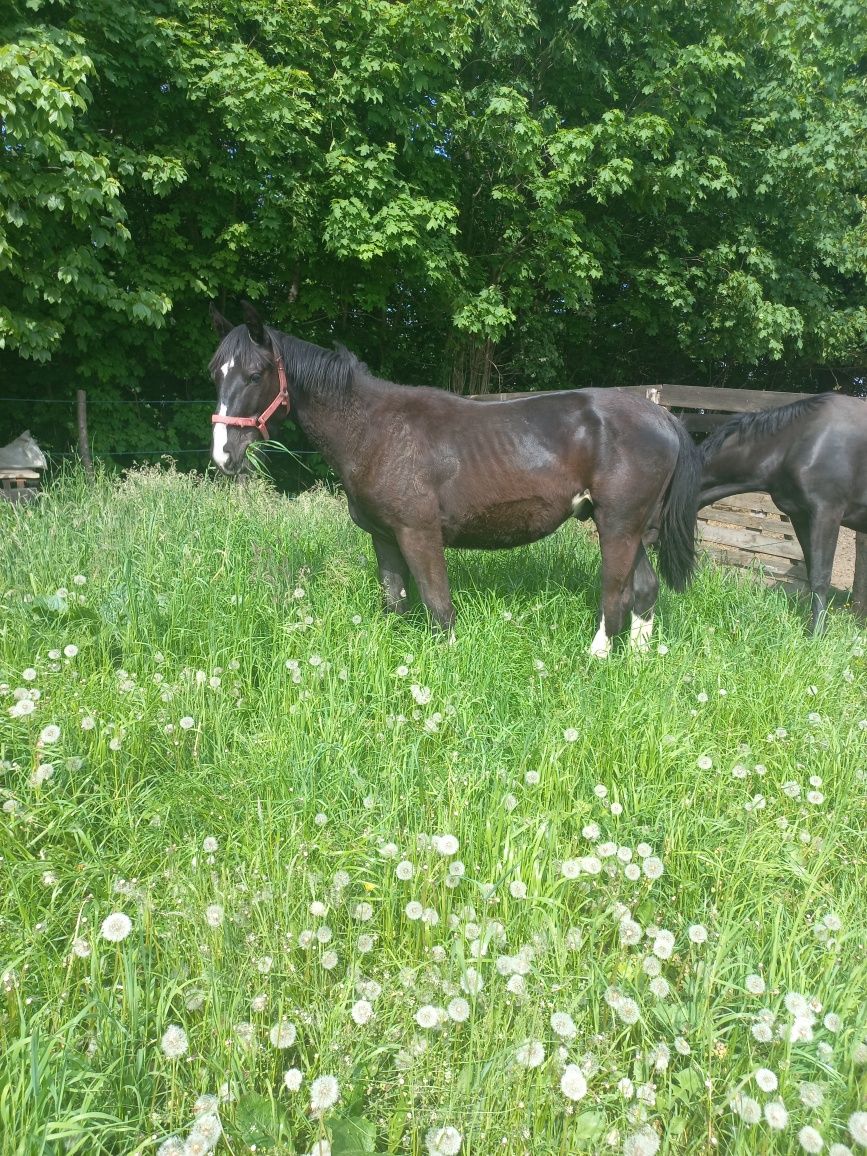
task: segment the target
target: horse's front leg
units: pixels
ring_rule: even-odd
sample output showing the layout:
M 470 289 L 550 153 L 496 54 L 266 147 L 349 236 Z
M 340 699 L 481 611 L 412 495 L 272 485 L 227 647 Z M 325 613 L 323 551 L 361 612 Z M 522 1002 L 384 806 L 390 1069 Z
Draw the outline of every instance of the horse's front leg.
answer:
M 434 625 L 452 634 L 455 617 L 455 611 L 451 598 L 447 575 L 442 537 L 439 526 L 419 528 L 398 527 L 395 531 L 400 551 L 408 566 L 416 583 L 422 601 L 429 611 Z
M 372 534 L 372 541 L 377 560 L 379 580 L 383 591 L 386 612 L 393 612 L 401 615 L 406 613 L 409 607 L 409 600 L 407 592 L 410 570 L 397 544 L 381 537 Z
M 809 548 L 805 551 L 812 602 L 811 629 L 814 636 L 824 632 L 833 566 L 839 534 L 842 511 L 834 510 L 824 510 L 819 513 L 811 510 L 809 533 Z

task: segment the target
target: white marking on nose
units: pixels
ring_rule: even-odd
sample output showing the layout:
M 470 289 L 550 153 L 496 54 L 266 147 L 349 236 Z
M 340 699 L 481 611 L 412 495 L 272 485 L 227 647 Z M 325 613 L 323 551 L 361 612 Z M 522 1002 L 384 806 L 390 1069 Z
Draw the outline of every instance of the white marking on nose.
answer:
M 213 428 L 212 458 L 219 467 L 225 470 L 228 466 L 229 456 L 225 449 L 228 436 L 228 425 L 215 422 Z M 227 408 L 225 404 L 221 404 L 219 408 L 219 416 L 227 416 Z
M 220 371 L 222 374 L 224 379 L 226 378 L 229 372 L 234 366 L 235 362 L 233 357 L 221 366 Z
M 612 646 L 612 640 L 607 636 L 605 628 L 604 615 L 598 630 L 591 644 L 589 653 L 592 657 L 601 658 L 609 658 Z
M 630 639 L 630 646 L 635 650 L 646 652 L 649 648 L 653 627 L 653 613 L 647 619 L 633 613 L 631 618 Z

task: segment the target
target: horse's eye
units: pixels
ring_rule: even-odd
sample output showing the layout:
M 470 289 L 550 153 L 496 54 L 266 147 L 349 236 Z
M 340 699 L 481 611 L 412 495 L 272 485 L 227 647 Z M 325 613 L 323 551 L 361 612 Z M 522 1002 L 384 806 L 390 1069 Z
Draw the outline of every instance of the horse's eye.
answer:
M 254 384 L 258 384 L 261 379 L 262 374 L 257 372 L 250 376 L 250 383 Z

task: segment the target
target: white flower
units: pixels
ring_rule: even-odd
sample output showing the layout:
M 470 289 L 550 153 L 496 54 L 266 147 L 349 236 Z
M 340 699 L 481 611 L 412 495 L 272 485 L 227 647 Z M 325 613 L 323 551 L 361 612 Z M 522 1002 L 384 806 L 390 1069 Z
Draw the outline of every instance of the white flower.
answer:
M 566 742 L 573 743 L 578 740 L 579 734 L 577 729 L 569 727 L 563 731 L 563 737 Z
M 856 1111 L 850 1115 L 848 1122 L 848 1130 L 854 1142 L 863 1147 L 867 1147 L 867 1111 Z
M 423 907 L 421 903 L 415 900 L 410 900 L 405 907 L 405 913 L 408 919 L 415 921 L 421 919 L 423 912 Z
M 688 927 L 688 936 L 691 942 L 695 944 L 702 944 L 707 941 L 708 937 L 707 929 L 703 925 L 695 924 Z
M 292 1068 L 284 1072 L 283 1079 L 284 1085 L 288 1091 L 295 1092 L 299 1090 L 302 1082 L 302 1074 L 300 1070 L 296 1068 Z
M 623 1156 L 656 1156 L 660 1146 L 660 1140 L 658 1134 L 648 1125 L 644 1125 L 635 1133 L 626 1138 L 623 1149 Z
M 583 1073 L 578 1065 L 571 1063 L 566 1066 L 561 1078 L 560 1087 L 564 1096 L 573 1101 L 577 1101 L 583 1098 L 587 1092 L 587 1083 Z
M 544 1062 L 545 1056 L 545 1050 L 542 1042 L 530 1040 L 520 1046 L 517 1050 L 515 1056 L 516 1062 L 521 1066 L 532 1069 L 538 1067 Z
M 731 1098 L 730 1105 L 733 1111 L 748 1125 L 755 1125 L 761 1120 L 762 1112 L 760 1104 L 753 1098 L 739 1091 Z
M 653 952 L 659 959 L 669 959 L 674 951 L 675 938 L 672 932 L 662 928 L 654 939 L 653 944 Z
M 75 657 L 78 653 L 79 649 L 75 644 L 69 644 L 63 647 L 63 653 L 66 657 L 71 658 Z
M 101 935 L 110 942 L 117 943 L 122 942 L 131 933 L 132 923 L 128 916 L 121 912 L 115 912 L 106 917 L 101 926 Z
M 72 955 L 78 958 L 88 958 L 91 953 L 91 948 L 89 942 L 82 937 L 77 937 L 73 939 L 71 949 Z
M 428 1030 L 439 1027 L 440 1021 L 440 1009 L 432 1005 L 427 1004 L 419 1008 L 415 1014 L 415 1021 L 420 1028 Z
M 830 1012 L 823 1018 L 823 1023 L 825 1028 L 832 1033 L 836 1033 L 840 1031 L 842 1026 L 842 1021 L 839 1015 Z
M 448 834 L 437 837 L 439 838 L 435 845 L 435 849 L 440 855 L 449 856 L 456 854 L 459 849 L 459 840 L 453 835 Z
M 52 724 L 43 728 L 40 733 L 39 742 L 44 745 L 53 744 L 60 738 L 61 731 L 59 726 Z
M 817 1109 L 821 1107 L 824 1101 L 824 1094 L 822 1089 L 818 1084 L 804 1081 L 799 1084 L 799 1097 L 802 1104 L 806 1107 L 812 1109 Z
M 463 1023 L 469 1018 L 470 1012 L 470 1004 L 464 997 L 456 997 L 451 1000 L 447 1006 L 447 1014 L 452 1021 L 458 1023 Z
M 297 1035 L 297 1031 L 295 1025 L 287 1020 L 281 1020 L 270 1029 L 269 1037 L 272 1045 L 276 1048 L 281 1050 L 289 1047 L 295 1042 Z
M 413 877 L 414 869 L 413 863 L 407 860 L 404 860 L 397 864 L 395 871 L 397 878 L 403 881 L 407 881 Z
M 218 849 L 218 840 L 213 836 L 207 836 L 203 841 L 203 849 L 206 853 L 211 854 L 215 853 Z
M 778 1080 L 776 1075 L 772 1070 L 762 1067 L 756 1070 L 754 1074 L 754 1079 L 761 1090 L 765 1092 L 772 1092 L 776 1090 L 778 1086 Z
M 194 1125 L 190 1138 L 196 1137 L 207 1145 L 208 1150 L 213 1149 L 218 1143 L 223 1131 L 219 1116 L 214 1112 L 207 1112 L 199 1115 Z
M 789 1118 L 787 1109 L 781 1101 L 770 1101 L 764 1105 L 764 1117 L 769 1127 L 774 1130 L 781 1131 L 785 1129 L 788 1123 Z
M 654 880 L 660 877 L 664 871 L 664 866 L 660 858 L 651 855 L 644 859 L 643 866 L 643 872 L 648 879 Z
M 553 1031 L 559 1036 L 564 1039 L 569 1040 L 573 1039 L 577 1033 L 577 1028 L 571 1016 L 566 1012 L 555 1012 L 551 1015 L 550 1022 Z
M 808 1153 L 818 1153 L 822 1150 L 824 1143 L 822 1136 L 816 1129 L 809 1125 L 801 1128 L 798 1134 L 798 1140 L 803 1150 Z
M 328 1075 L 322 1075 L 313 1080 L 310 1090 L 310 1111 L 316 1115 L 322 1115 L 337 1103 L 340 1097 L 340 1089 L 336 1077 Z
M 185 1146 L 183 1141 L 177 1136 L 170 1136 L 164 1141 L 157 1150 L 156 1156 L 185 1156 Z
M 224 909 L 222 905 L 214 903 L 207 906 L 205 910 L 205 915 L 206 921 L 210 927 L 217 928 L 221 926 L 224 918 Z
M 189 1045 L 187 1036 L 184 1030 L 178 1025 L 170 1025 L 162 1037 L 161 1046 L 164 1053 L 169 1059 L 178 1059 L 188 1051 Z
M 713 764 L 712 759 L 706 755 L 698 757 L 697 764 L 698 768 L 702 770 L 708 770 L 712 768 Z
M 520 880 L 513 880 L 509 886 L 509 890 L 512 897 L 517 900 L 525 899 L 527 895 L 527 885 Z
M 457 1156 L 462 1143 L 462 1135 L 457 1129 L 451 1126 L 435 1127 L 428 1130 L 425 1137 L 425 1142 L 429 1156 Z
M 614 1009 L 621 1021 L 629 1025 L 637 1023 L 640 1018 L 640 1009 L 636 1001 L 629 997 L 624 997 L 619 1000 Z
M 764 994 L 766 987 L 764 979 L 760 976 L 756 974 L 749 974 L 745 980 L 745 988 L 750 994 L 758 996 Z
M 357 1025 L 362 1026 L 368 1023 L 373 1015 L 373 1008 L 371 1003 L 365 999 L 359 999 L 353 1006 L 351 1010 L 351 1015 L 353 1020 Z

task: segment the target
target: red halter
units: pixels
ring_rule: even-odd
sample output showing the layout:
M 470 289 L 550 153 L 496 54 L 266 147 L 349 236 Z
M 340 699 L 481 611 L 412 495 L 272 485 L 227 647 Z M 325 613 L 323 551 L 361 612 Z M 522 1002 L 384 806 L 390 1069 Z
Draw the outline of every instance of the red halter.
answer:
M 278 393 L 266 409 L 257 417 L 232 416 L 217 414 L 212 414 L 212 424 L 221 424 L 257 428 L 264 440 L 268 439 L 267 423 L 281 407 L 285 407 L 286 417 L 290 411 L 290 401 L 286 376 L 282 357 L 275 352 L 275 364 L 277 369 L 279 386 Z

